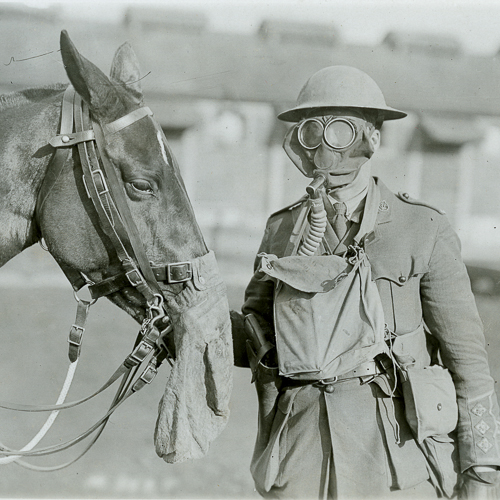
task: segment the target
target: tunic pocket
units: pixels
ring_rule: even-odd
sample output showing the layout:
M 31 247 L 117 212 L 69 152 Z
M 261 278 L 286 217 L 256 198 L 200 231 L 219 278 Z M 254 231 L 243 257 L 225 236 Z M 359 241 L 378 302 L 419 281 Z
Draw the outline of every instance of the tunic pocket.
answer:
M 278 476 L 281 462 L 280 451 L 280 438 L 283 432 L 292 408 L 294 400 L 301 387 L 286 388 L 281 394 L 280 394 L 275 415 L 267 445 L 263 451 L 255 453 L 252 458 L 250 469 L 257 491 L 262 492 L 268 492 L 274 485 Z

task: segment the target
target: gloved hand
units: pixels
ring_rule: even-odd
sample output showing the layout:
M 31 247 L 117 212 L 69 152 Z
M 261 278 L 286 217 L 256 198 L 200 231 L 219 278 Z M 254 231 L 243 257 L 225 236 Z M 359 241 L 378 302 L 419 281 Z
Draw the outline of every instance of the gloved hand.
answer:
M 481 466 L 472 467 L 466 471 L 463 476 L 463 482 L 459 494 L 459 500 L 496 500 L 500 499 L 500 471 L 495 467 Z

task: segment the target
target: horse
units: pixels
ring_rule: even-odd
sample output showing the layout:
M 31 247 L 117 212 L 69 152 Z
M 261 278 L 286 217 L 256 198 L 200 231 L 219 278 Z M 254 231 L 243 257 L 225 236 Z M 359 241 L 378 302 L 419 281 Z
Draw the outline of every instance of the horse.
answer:
M 232 368 L 229 313 L 224 285 L 220 277 L 214 255 L 207 248 L 183 183 L 178 165 L 161 128 L 144 102 L 139 64 L 129 43 L 120 46 L 114 56 L 109 77 L 79 53 L 66 31 L 62 31 L 60 37 L 61 56 L 70 84 L 56 84 L 0 96 L 0 267 L 31 245 L 43 242 L 76 291 L 87 284 L 93 300 L 105 296 L 141 324 L 142 339 L 128 359 L 129 364 L 144 360 L 147 353 L 158 348 L 160 330 L 169 333 L 162 338 L 173 366 L 161 404 L 155 434 L 156 452 L 169 463 L 205 455 L 210 443 L 223 428 L 227 420 Z M 76 325 L 74 347 L 69 359 L 78 357 L 83 328 Z

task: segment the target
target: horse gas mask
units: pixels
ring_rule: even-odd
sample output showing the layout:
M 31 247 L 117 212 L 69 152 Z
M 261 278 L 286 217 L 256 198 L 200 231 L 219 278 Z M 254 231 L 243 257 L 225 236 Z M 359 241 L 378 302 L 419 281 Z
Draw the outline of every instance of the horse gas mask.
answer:
M 291 128 L 285 137 L 283 148 L 292 161 L 305 176 L 311 178 L 325 178 L 324 185 L 327 190 L 342 187 L 353 182 L 362 166 L 370 159 L 375 150 L 371 139 L 374 132 L 372 125 L 361 117 L 342 115 L 323 115 L 304 119 Z

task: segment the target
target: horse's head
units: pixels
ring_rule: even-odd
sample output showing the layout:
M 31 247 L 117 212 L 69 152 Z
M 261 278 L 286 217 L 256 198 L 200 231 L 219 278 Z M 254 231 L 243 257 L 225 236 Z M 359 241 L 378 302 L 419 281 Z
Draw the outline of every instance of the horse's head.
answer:
M 56 151 L 38 195 L 37 216 L 39 231 L 49 249 L 76 289 L 82 280 L 89 282 L 92 295 L 105 295 L 143 324 L 140 332 L 146 332 L 160 316 L 152 317 L 162 301 L 172 324 L 176 359 L 161 406 L 155 438 L 158 455 L 171 462 L 202 456 L 226 423 L 232 376 L 232 356 L 229 315 L 224 285 L 220 279 L 213 254 L 208 252 L 196 221 L 176 163 L 161 129 L 143 103 L 138 65 L 129 44 L 121 45 L 114 58 L 110 78 L 79 54 L 66 33 L 61 33 L 61 49 L 63 61 L 72 86 L 64 94 L 60 133 L 49 141 Z M 74 122 L 75 130 L 67 133 L 67 122 Z M 70 119 L 64 110 L 69 107 L 73 111 Z M 73 153 L 69 158 L 64 151 Z
M 142 108 L 144 104 L 140 82 L 141 76 L 136 56 L 128 43 L 123 44 L 115 54 L 109 78 L 91 62 L 81 56 L 65 32 L 61 36 L 61 52 L 67 74 L 74 88 L 87 107 L 93 120 L 99 124 L 103 131 L 100 155 L 106 159 L 115 171 L 121 193 L 116 193 L 125 199 L 148 261 L 158 265 L 190 260 L 205 254 L 207 250 L 182 181 L 176 161 L 160 128 L 151 116 L 145 115 L 135 121 L 131 118 L 125 126 L 110 130 L 107 125 Z M 64 169 L 43 203 L 39 216 L 43 236 L 52 254 L 65 270 L 83 273 L 93 282 L 99 282 L 120 272 L 122 264 L 113 243 L 103 228 L 82 177 L 81 159 L 75 147 L 72 157 L 73 167 Z M 139 321 L 144 319 L 144 299 L 134 288 L 129 285 L 107 296 Z M 163 290 L 174 290 L 180 286 L 159 283 Z

